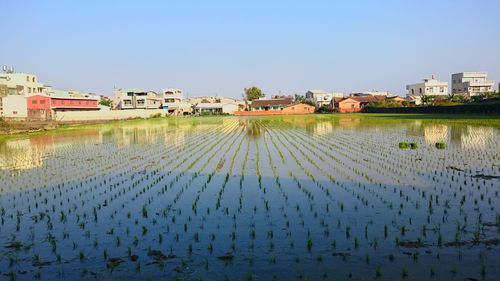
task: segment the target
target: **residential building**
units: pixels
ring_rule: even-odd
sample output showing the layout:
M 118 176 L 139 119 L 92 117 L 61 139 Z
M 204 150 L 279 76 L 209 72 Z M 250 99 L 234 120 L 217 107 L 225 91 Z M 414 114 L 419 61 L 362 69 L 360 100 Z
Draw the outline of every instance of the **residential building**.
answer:
M 391 92 L 387 91 L 367 91 L 363 92 L 364 95 L 371 96 L 382 96 L 387 97 L 391 96 Z
M 238 111 L 239 107 L 237 104 L 233 104 L 213 103 L 198 103 L 195 107 L 195 114 L 234 114 L 234 112 Z
M 494 87 L 495 81 L 487 80 L 487 72 L 462 72 L 458 73 L 452 74 L 452 94 L 464 95 L 469 97 L 478 95 L 484 93 L 488 92 L 492 92 Z
M 311 114 L 315 112 L 315 107 L 308 104 L 302 103 L 293 103 L 295 104 L 291 104 L 283 108 L 282 113 L 285 114 Z
M 99 110 L 98 103 L 98 99 L 94 97 L 73 97 L 68 94 L 59 96 L 51 96 L 43 94 L 37 94 L 26 97 L 27 107 L 27 115 L 29 119 L 49 120 L 57 118 L 57 112 L 64 111 L 90 111 Z
M 293 99 L 261 99 L 253 100 L 250 105 L 250 110 L 253 111 L 263 111 L 278 110 L 282 110 L 287 106 L 293 103 Z
M 162 98 L 156 93 L 152 91 L 143 90 L 139 89 L 115 89 L 115 92 L 113 100 L 114 108 L 123 110 L 128 109 L 157 109 L 161 108 L 162 104 Z
M 319 107 L 323 105 L 327 105 L 330 104 L 331 100 L 336 97 L 343 97 L 344 95 L 343 93 L 335 92 L 327 92 L 323 90 L 309 90 L 305 95 L 306 99 L 307 99 L 313 102 Z
M 33 74 L 25 73 L 21 73 L 8 71 L 0 74 L 0 96 L 13 95 L 25 95 L 43 93 L 45 89 L 45 86 L 39 82 L 37 76 Z
M 2 107 L 2 116 L 9 118 L 26 118 L 27 116 L 27 109 L 26 98 L 24 95 L 20 95 L 14 94 L 16 95 L 8 95 L 2 98 L 1 97 Z
M 4 72 L 0 74 L 0 116 L 13 115 L 14 111 L 21 112 L 18 108 L 11 108 L 5 111 L 3 104 L 5 103 L 2 98 L 12 95 L 17 95 L 22 96 L 36 94 L 45 92 L 46 87 L 38 81 L 38 77 L 35 74 L 15 72 L 12 68 L 3 67 Z M 9 101 L 15 100 L 17 98 L 14 98 Z M 22 104 L 24 105 L 27 103 L 23 102 Z M 23 108 L 22 112 L 26 111 Z
M 181 89 L 166 89 L 164 91 L 163 89 L 163 94 L 162 107 L 167 110 L 169 106 L 181 102 L 183 98 L 183 93 Z
M 354 112 L 358 112 L 362 111 L 365 106 L 369 103 L 374 102 L 380 102 L 385 100 L 387 98 L 384 96 L 351 96 L 353 97 L 339 98 L 334 98 L 331 103 L 330 107 L 333 111 L 343 113 Z
M 183 91 L 180 89 L 175 89 L 172 88 L 163 90 L 162 99 L 162 108 L 166 110 L 170 115 L 179 116 L 188 115 L 192 114 L 193 109 L 192 104 L 183 100 Z
M 411 84 L 406 86 L 407 92 L 407 97 L 414 97 L 416 105 L 421 104 L 421 96 L 448 96 L 448 83 L 443 81 L 438 80 L 434 75 L 429 79 L 423 79 L 422 83 Z
M 269 107 L 269 109 L 256 110 L 248 111 L 238 111 L 234 112 L 235 115 L 242 116 L 267 115 L 278 115 L 301 114 L 311 114 L 315 112 L 315 106 L 303 103 L 299 103 L 281 104 L 277 105 L 274 103 L 267 103 L 262 106 L 265 108 Z

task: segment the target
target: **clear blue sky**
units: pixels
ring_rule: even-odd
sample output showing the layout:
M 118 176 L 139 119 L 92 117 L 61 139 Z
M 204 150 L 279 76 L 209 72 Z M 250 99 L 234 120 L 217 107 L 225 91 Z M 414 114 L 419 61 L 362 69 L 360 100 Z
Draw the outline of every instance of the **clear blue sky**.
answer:
M 136 87 L 157 90 L 168 87 L 180 87 L 191 96 L 219 94 L 225 96 L 240 97 L 244 87 L 255 85 L 261 87 L 266 94 L 289 93 L 303 93 L 310 88 L 340 91 L 389 90 L 398 94 L 405 94 L 405 84 L 419 81 L 433 74 L 449 82 L 452 73 L 463 71 L 488 71 L 491 79 L 500 81 L 500 0 L 418 0 L 282 1 L 79 1 L 48 1 L 1 0 L 0 64 L 12 65 L 19 71 L 37 73 L 41 81 L 63 89 L 75 89 L 111 95 L 114 85 L 122 87 Z

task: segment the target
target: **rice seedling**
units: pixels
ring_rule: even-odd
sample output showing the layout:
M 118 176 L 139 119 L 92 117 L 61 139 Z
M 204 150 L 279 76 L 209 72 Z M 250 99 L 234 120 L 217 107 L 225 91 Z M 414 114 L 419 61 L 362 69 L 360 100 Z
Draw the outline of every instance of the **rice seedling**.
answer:
M 80 279 L 95 275 L 107 279 L 123 276 L 129 279 L 145 279 L 187 259 L 170 277 L 184 279 L 192 268 L 206 279 L 217 279 L 220 264 L 230 280 L 242 277 L 236 272 L 254 272 L 255 280 L 270 266 L 283 267 L 289 259 L 301 265 L 278 272 L 276 278 L 288 280 L 302 274 L 303 279 L 317 280 L 338 274 L 352 278 L 404 279 L 419 280 L 450 275 L 450 266 L 431 267 L 437 260 L 442 265 L 468 263 L 464 274 L 493 281 L 498 272 L 493 265 L 496 253 L 476 254 L 483 247 L 495 248 L 496 227 L 500 224 L 498 178 L 498 130 L 492 127 L 450 126 L 420 120 L 369 126 L 348 127 L 338 122 L 345 117 L 310 116 L 306 117 L 278 117 L 241 120 L 229 117 L 200 120 L 192 118 L 165 121 L 153 126 L 99 125 L 93 130 L 99 137 L 70 138 L 81 131 L 59 133 L 68 137 L 62 145 L 41 145 L 36 140 L 47 136 L 30 136 L 29 149 L 38 149 L 37 154 L 24 154 L 13 139 L 0 140 L 1 157 L 0 168 L 0 271 L 17 273 L 30 269 L 34 264 L 50 262 L 41 269 L 33 268 L 30 277 L 45 280 L 59 279 L 63 269 L 65 279 Z M 113 273 L 95 271 L 93 264 L 105 265 L 123 254 L 127 263 L 135 263 L 131 270 L 112 264 Z M 361 272 L 348 262 L 352 259 L 364 261 L 367 272 Z M 332 132 L 317 133 L 316 124 L 332 124 Z M 393 139 L 407 139 L 407 149 L 396 148 Z M 337 262 L 343 265 L 338 272 L 326 266 Z M 234 262 L 219 262 L 229 251 Z M 446 154 L 436 149 L 437 141 L 445 144 Z M 372 120 L 368 117 L 348 117 L 354 120 Z M 157 250 L 161 253 L 153 257 L 146 253 Z M 312 124 L 302 125 L 303 120 L 313 120 Z M 34 161 L 33 155 L 39 155 L 41 160 Z M 184 259 L 173 253 L 185 253 Z M 54 143 L 54 134 L 48 134 Z M 81 269 L 75 273 L 70 268 Z

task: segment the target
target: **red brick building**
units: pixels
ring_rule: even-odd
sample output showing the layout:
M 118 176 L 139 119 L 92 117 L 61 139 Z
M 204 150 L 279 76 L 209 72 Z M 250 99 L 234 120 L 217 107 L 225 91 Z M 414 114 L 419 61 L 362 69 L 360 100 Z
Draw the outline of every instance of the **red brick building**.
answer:
M 58 111 L 78 111 L 95 110 L 99 110 L 98 105 L 97 99 L 84 97 L 55 97 L 43 95 L 34 95 L 27 98 L 28 119 L 33 119 L 48 120 L 55 119 Z

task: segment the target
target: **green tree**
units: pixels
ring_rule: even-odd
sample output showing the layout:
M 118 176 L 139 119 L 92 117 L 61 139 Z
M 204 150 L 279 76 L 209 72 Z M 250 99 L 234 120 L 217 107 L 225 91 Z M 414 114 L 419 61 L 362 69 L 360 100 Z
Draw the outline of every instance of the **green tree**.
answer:
M 106 97 L 105 97 L 101 98 L 101 99 L 99 103 L 101 105 L 111 107 L 113 103 L 112 100 Z
M 258 88 L 254 86 L 252 86 L 252 87 L 244 89 L 245 97 L 246 100 L 251 101 L 265 96 L 261 89 Z
M 210 103 L 210 101 L 209 100 L 204 98 L 204 99 L 201 100 L 201 103 Z

